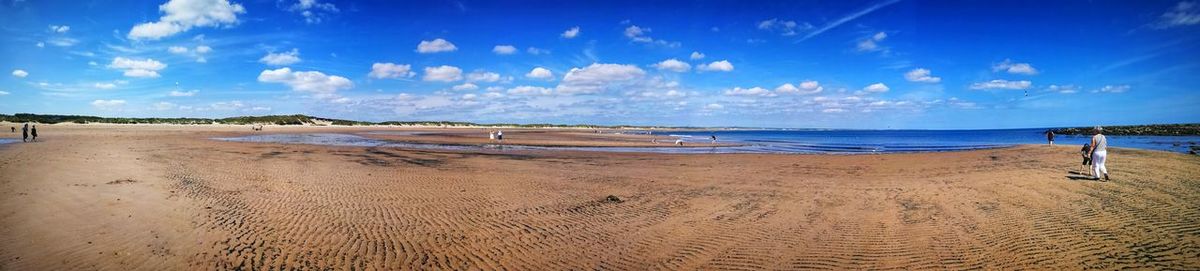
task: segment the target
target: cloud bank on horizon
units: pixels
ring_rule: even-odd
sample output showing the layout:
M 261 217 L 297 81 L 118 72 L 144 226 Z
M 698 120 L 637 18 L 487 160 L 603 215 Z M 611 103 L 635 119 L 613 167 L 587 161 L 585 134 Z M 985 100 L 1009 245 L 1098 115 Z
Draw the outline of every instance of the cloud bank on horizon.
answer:
M 90 6 L 67 1 L 3 1 L 0 16 L 6 18 L 0 39 L 0 66 L 11 74 L 0 79 L 0 114 L 17 112 L 119 116 L 211 117 L 296 113 L 361 120 L 446 120 L 484 122 L 848 128 L 990 128 L 1186 122 L 1200 122 L 1200 72 L 1200 3 L 1189 1 L 1102 1 L 1089 3 L 1029 1 L 966 2 L 876 1 L 658 2 L 650 5 L 633 1 L 578 2 L 476 1 L 358 3 L 320 0 L 168 0 L 155 4 L 122 1 Z

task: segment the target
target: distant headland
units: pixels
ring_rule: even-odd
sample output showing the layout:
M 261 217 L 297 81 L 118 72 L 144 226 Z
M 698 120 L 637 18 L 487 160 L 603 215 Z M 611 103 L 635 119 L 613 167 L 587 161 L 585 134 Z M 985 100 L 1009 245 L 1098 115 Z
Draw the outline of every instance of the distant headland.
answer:
M 1200 135 L 1200 123 L 1192 123 L 1188 124 L 1161 124 L 1139 125 L 1111 126 L 1103 126 L 1103 133 L 1109 135 L 1133 135 L 1156 136 L 1189 136 Z M 1055 134 L 1074 135 L 1087 135 L 1092 133 L 1094 127 L 1076 127 L 1072 128 L 1061 128 L 1051 129 Z

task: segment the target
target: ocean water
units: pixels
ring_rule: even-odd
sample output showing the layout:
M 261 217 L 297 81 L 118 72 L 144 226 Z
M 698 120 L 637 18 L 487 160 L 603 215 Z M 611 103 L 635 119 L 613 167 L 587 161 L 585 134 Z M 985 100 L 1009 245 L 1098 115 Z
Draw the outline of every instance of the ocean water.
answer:
M 685 141 L 700 142 L 710 141 L 710 136 L 715 135 L 719 142 L 726 142 L 746 144 L 748 148 L 765 152 L 836 153 L 874 153 L 951 151 L 1001 147 L 1022 144 L 1046 144 L 1044 129 L 1005 129 L 1001 130 L 734 130 L 671 132 L 667 134 L 683 137 Z M 1200 144 L 1200 136 L 1121 136 L 1107 135 L 1109 147 L 1146 149 L 1179 152 L 1187 152 L 1190 145 Z M 1055 135 L 1055 144 L 1080 146 L 1090 142 L 1091 136 Z
M 465 145 L 410 143 L 368 138 L 359 135 L 330 133 L 290 134 L 266 134 L 214 139 L 229 141 L 330 145 L 345 146 L 372 146 L 426 149 L 459 150 L 565 150 L 629 152 L 686 153 L 806 153 L 851 154 L 958 151 L 1004 147 L 1022 144 L 1045 144 L 1044 129 L 1011 129 L 1007 130 L 750 130 L 682 131 L 666 132 L 666 134 L 683 139 L 685 143 L 710 142 L 710 136 L 716 135 L 719 143 L 735 143 L 739 146 L 719 147 L 548 147 L 491 144 L 481 145 Z M 1200 136 L 1108 136 L 1109 147 L 1146 149 L 1179 152 L 1187 152 L 1188 146 L 1200 143 Z M 1055 144 L 1080 146 L 1090 141 L 1090 136 L 1075 136 L 1057 135 Z M 627 133 L 644 133 L 640 131 L 627 131 Z M 516 133 L 507 136 L 520 136 Z

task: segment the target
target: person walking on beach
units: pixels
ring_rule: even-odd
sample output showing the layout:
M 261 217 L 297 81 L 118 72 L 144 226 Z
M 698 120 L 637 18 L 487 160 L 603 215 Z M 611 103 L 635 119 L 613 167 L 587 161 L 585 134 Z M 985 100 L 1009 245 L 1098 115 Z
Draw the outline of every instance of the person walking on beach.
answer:
M 502 130 L 498 130 L 496 134 L 496 139 L 501 142 L 503 141 L 503 134 Z
M 1054 134 L 1053 130 L 1047 130 L 1045 133 L 1046 137 L 1048 141 L 1048 145 L 1054 145 L 1054 138 L 1055 134 Z
M 36 126 L 37 125 L 33 126 L 30 133 L 32 137 L 31 141 L 36 142 L 37 137 L 38 135 L 36 127 Z
M 711 143 L 714 144 L 716 143 L 717 139 L 718 138 L 714 135 L 711 135 Z
M 27 142 L 28 136 L 28 130 L 29 126 L 27 122 L 23 127 L 22 130 L 22 140 L 23 142 Z
M 1107 153 L 1106 151 L 1107 145 L 1106 137 L 1102 133 L 1104 129 L 1100 126 L 1095 126 L 1094 131 L 1095 135 L 1091 138 L 1091 146 L 1090 155 L 1092 166 L 1093 179 L 1100 179 L 1101 174 L 1103 174 L 1103 179 L 1108 182 L 1109 178 L 1108 173 L 1105 165 Z
M 15 127 L 10 127 L 11 131 L 11 133 L 15 133 Z

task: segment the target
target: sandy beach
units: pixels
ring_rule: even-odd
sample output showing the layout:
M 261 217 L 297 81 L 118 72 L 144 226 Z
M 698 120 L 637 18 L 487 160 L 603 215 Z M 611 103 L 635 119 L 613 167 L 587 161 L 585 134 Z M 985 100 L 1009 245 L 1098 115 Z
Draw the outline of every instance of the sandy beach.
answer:
M 975 151 L 871 155 L 672 154 L 565 151 L 446 151 L 217 141 L 210 138 L 255 134 L 248 126 L 104 125 L 39 125 L 40 142 L 0 144 L 0 270 L 95 270 L 330 269 L 423 270 L 684 270 L 905 269 L 1200 269 L 1200 157 L 1176 153 L 1115 148 L 1109 150 L 1110 182 L 1068 179 L 1067 173 L 1079 168 L 1078 146 L 1023 146 Z M 644 146 L 649 138 L 636 135 L 598 135 L 584 131 L 504 131 L 513 144 L 607 146 Z M 487 134 L 391 128 L 395 131 L 425 131 L 426 135 L 376 135 L 371 137 L 418 142 L 477 144 Z M 269 126 L 264 133 L 338 132 L 354 134 L 383 128 Z

